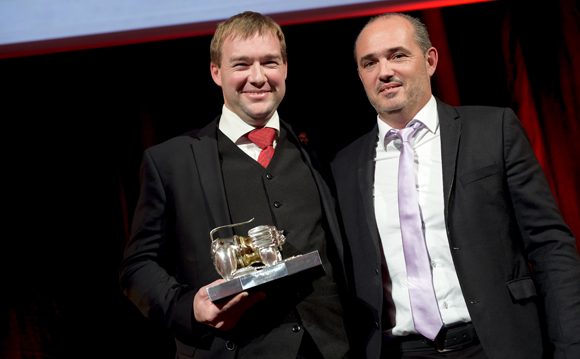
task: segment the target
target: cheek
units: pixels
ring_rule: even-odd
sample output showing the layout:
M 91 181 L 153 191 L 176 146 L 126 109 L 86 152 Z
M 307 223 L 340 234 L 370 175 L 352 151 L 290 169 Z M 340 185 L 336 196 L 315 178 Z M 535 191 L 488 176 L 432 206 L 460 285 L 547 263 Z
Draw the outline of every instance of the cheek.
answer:
M 241 74 L 235 73 L 237 74 L 232 74 L 227 80 L 228 85 L 232 88 L 237 89 L 242 88 L 245 82 L 244 78 L 246 78 Z
M 281 71 L 273 71 L 271 72 L 267 75 L 270 83 L 274 84 L 278 87 L 283 87 L 285 83 L 285 80 L 286 76 L 285 72 L 280 70 Z
M 371 76 L 366 75 L 365 77 L 364 74 L 361 78 L 363 85 L 366 89 L 374 89 L 375 87 L 375 83 L 373 77 Z

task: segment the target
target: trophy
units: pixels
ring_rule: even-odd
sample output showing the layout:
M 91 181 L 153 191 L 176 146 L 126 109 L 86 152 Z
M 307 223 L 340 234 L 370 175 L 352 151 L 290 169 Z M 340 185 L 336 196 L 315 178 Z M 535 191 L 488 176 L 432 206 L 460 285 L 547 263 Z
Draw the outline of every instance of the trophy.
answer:
M 212 259 L 216 270 L 227 282 L 207 288 L 210 300 L 215 301 L 238 293 L 245 290 L 316 266 L 321 266 L 321 261 L 317 250 L 304 255 L 299 255 L 283 260 L 280 251 L 286 239 L 282 231 L 278 230 L 274 226 L 260 225 L 249 230 L 247 237 L 235 235 L 231 238 L 221 239 L 214 239 L 214 234 L 221 229 L 243 225 L 252 222 L 253 218 L 248 221 L 214 228 L 210 233 Z

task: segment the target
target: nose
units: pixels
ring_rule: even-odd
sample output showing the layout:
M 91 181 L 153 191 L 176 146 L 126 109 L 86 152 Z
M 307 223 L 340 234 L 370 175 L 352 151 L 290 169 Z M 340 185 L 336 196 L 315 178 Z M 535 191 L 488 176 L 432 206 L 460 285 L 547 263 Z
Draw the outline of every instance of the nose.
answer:
M 386 59 L 381 59 L 379 62 L 379 79 L 382 81 L 386 81 L 393 77 L 395 73 L 390 65 Z
M 258 63 L 256 63 L 252 65 L 249 79 L 250 83 L 251 83 L 255 86 L 261 87 L 266 81 L 266 76 L 265 76 L 263 67 Z

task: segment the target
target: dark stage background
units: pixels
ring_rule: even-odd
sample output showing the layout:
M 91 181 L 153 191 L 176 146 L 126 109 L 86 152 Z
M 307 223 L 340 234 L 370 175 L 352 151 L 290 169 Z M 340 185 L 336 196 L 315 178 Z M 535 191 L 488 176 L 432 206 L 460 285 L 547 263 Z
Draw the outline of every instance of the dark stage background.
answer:
M 206 123 L 220 113 L 223 101 L 220 89 L 213 83 L 209 70 L 209 36 L 0 60 L 1 107 L 4 169 L 5 228 L 1 263 L 3 291 L 1 297 L 0 358 L 173 358 L 172 336 L 143 318 L 135 307 L 119 292 L 117 273 L 138 193 L 138 171 L 143 149 Z M 579 202 L 580 152 L 580 37 L 578 8 L 575 1 L 559 0 L 531 9 L 526 1 L 500 1 L 413 12 L 427 23 L 441 58 L 433 84 L 435 94 L 450 104 L 504 106 L 512 107 L 524 122 L 568 224 L 580 236 Z M 372 128 L 376 119 L 356 72 L 352 51 L 354 38 L 369 18 L 355 18 L 284 27 L 289 55 L 287 94 L 278 112 L 327 156 Z

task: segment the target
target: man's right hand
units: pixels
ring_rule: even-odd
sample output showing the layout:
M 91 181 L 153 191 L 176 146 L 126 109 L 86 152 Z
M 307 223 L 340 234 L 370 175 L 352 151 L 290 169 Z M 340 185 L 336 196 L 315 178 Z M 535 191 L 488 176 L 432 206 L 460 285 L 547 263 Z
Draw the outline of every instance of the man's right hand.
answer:
M 206 288 L 225 282 L 225 280 L 221 279 L 213 282 L 208 285 L 201 288 L 196 294 L 193 303 L 193 308 L 195 319 L 199 322 L 221 330 L 226 331 L 233 328 L 247 309 L 265 298 L 265 293 L 261 292 L 254 293 L 250 295 L 248 292 L 243 292 L 226 300 L 215 303 L 210 300 Z

